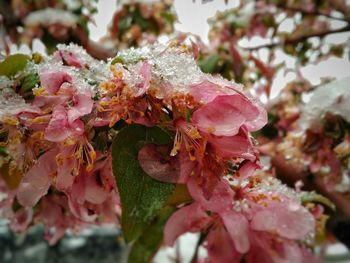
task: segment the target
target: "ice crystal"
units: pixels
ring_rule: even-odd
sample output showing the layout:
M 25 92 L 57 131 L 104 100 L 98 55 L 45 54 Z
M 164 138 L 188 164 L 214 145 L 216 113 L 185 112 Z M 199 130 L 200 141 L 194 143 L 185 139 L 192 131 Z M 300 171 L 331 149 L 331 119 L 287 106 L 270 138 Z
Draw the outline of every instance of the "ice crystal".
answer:
M 205 75 L 199 68 L 191 55 L 187 51 L 180 47 L 175 47 L 158 44 L 153 46 L 148 46 L 136 49 L 131 49 L 118 53 L 118 56 L 123 63 L 128 64 L 128 69 L 133 71 L 135 66 L 131 65 L 141 60 L 146 60 L 153 65 L 152 74 L 152 79 L 156 85 L 160 85 L 165 84 L 171 86 L 176 91 L 182 92 L 187 90 L 189 85 L 199 82 Z M 133 86 L 135 82 L 135 78 L 127 78 L 126 81 L 128 85 Z M 130 75 L 134 77 L 134 74 Z

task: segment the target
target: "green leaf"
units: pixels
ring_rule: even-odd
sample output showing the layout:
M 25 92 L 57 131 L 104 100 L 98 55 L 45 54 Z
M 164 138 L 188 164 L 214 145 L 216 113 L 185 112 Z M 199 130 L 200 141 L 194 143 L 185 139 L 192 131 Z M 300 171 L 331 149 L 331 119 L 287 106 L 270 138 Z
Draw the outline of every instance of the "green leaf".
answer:
M 133 245 L 131 251 L 129 255 L 128 262 L 131 263 L 145 263 L 150 262 L 156 252 L 160 246 L 163 238 L 163 232 L 164 226 L 168 219 L 171 215 L 176 209 L 171 207 L 166 207 L 161 210 L 159 214 L 153 221 L 151 225 L 147 227 L 143 233 L 136 241 Z
M 24 69 L 28 62 L 29 58 L 30 57 L 24 54 L 15 54 L 7 57 L 0 63 L 0 76 L 4 76 L 11 77 L 15 75 L 18 72 Z
M 21 84 L 21 92 L 24 92 L 31 91 L 39 82 L 40 81 L 39 76 L 37 73 L 31 73 L 33 74 L 29 74 L 24 77 Z
M 327 198 L 322 195 L 315 193 L 317 192 L 312 191 L 312 192 L 303 191 L 300 193 L 300 197 L 303 204 L 304 203 L 315 202 L 320 203 L 328 207 L 334 211 L 336 210 L 336 208 L 334 204 Z
M 198 65 L 204 73 L 210 73 L 214 72 L 215 69 L 220 59 L 220 57 L 218 54 L 214 54 L 202 60 L 198 61 Z
M 113 172 L 117 182 L 118 189 L 120 194 L 122 209 L 122 216 L 121 223 L 124 235 L 127 242 L 137 239 L 154 218 L 172 193 L 175 187 L 173 184 L 164 183 L 153 179 L 144 172 L 140 166 L 138 160 L 138 151 L 146 144 L 151 143 L 159 145 L 168 144 L 172 141 L 170 137 L 165 131 L 157 127 L 149 128 L 139 125 L 130 125 L 121 130 L 114 139 L 112 146 Z

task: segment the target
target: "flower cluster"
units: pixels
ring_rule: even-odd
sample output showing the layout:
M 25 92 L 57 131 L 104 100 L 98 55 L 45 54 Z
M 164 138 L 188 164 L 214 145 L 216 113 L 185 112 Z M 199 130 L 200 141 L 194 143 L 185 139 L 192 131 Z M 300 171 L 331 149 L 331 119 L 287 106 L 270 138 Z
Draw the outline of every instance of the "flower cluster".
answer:
M 285 156 L 297 166 L 299 166 L 316 176 L 317 180 L 323 181 L 329 191 L 341 192 L 346 194 L 350 191 L 349 172 L 349 155 L 350 151 L 349 136 L 350 130 L 347 105 L 349 97 L 349 92 L 347 88 L 347 79 L 331 82 L 321 86 L 310 94 L 310 101 L 304 105 L 303 112 L 295 114 L 294 118 L 290 118 L 289 125 L 289 129 L 284 129 L 286 133 L 284 139 L 277 145 L 277 151 Z M 286 124 L 288 119 L 281 116 L 275 125 Z M 301 106 L 296 104 L 292 108 L 296 109 Z
M 174 198 L 172 204 L 177 209 L 169 218 L 164 227 L 164 243 L 172 246 L 179 235 L 188 232 L 202 232 L 202 246 L 207 249 L 209 262 L 254 262 L 257 257 L 268 262 L 319 262 L 308 249 L 315 235 L 316 215 L 301 203 L 299 193 L 285 186 L 272 176 L 255 172 L 261 168 L 255 142 L 249 133 L 261 129 L 267 122 L 266 112 L 258 102 L 244 93 L 241 85 L 202 73 L 186 48 L 169 44 L 126 50 L 107 63 L 99 62 L 91 58 L 81 49 L 75 46 L 62 46 L 50 57 L 35 65 L 41 81 L 32 91 L 33 96 L 25 99 L 18 98 L 16 83 L 6 80 L 0 92 L 8 92 L 7 106 L 1 109 L 1 176 L 4 180 L 1 184 L 0 207 L 15 225 L 13 229 L 22 230 L 34 222 L 45 224 L 47 238 L 52 245 L 63 235 L 65 229 L 70 228 L 78 230 L 86 224 L 111 223 L 117 224 L 121 216 L 122 229 L 130 227 L 124 219 L 126 207 L 132 206 L 133 185 L 139 182 L 130 182 L 126 185 L 115 179 L 115 167 L 125 165 L 114 157 L 126 155 L 128 162 L 134 162 L 122 176 L 123 183 L 137 166 L 152 179 L 146 184 L 145 193 L 154 181 L 163 188 L 173 184 L 183 189 L 188 198 Z M 171 139 L 171 143 L 159 144 L 148 138 L 145 143 L 135 138 L 136 158 L 113 142 L 126 129 L 134 124 L 147 130 L 157 126 Z M 147 197 L 158 198 L 157 193 L 150 192 Z M 134 211 L 129 215 L 139 217 L 139 211 Z M 169 201 L 160 206 L 170 206 Z

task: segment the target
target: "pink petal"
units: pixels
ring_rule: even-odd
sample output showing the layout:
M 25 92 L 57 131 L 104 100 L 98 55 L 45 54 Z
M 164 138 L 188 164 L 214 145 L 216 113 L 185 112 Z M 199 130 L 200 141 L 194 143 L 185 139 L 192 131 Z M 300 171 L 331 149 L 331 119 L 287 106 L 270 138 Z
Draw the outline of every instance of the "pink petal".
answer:
M 22 180 L 19 186 L 17 194 L 17 198 L 20 204 L 26 207 L 33 207 L 37 203 L 40 198 L 46 194 L 51 184 L 52 180 L 50 175 L 57 170 L 56 161 L 56 156 L 58 152 L 56 149 L 54 149 L 47 152 L 40 156 L 37 162 L 27 173 Z
M 73 184 L 74 180 L 74 176 L 72 174 L 72 170 L 74 166 L 74 161 L 71 159 L 64 159 L 63 161 L 63 165 L 58 166 L 57 171 L 57 176 L 55 182 L 55 187 L 60 191 L 65 191 L 69 189 Z
M 177 238 L 182 234 L 189 232 L 198 232 L 202 229 L 206 227 L 211 221 L 211 219 L 200 206 L 198 203 L 192 203 L 192 204 L 181 208 L 172 215 L 167 222 L 164 229 L 164 240 L 166 245 L 172 246 Z
M 217 227 L 209 232 L 207 239 L 208 242 L 206 247 L 209 255 L 210 262 L 215 263 L 237 263 L 241 262 L 241 256 L 236 250 L 231 239 L 230 238 L 226 230 L 222 227 Z
M 239 94 L 232 95 L 224 95 L 218 96 L 212 101 L 204 105 L 192 114 L 192 121 L 201 131 L 218 136 L 233 136 L 237 134 L 241 126 L 244 125 L 248 128 L 248 131 L 252 131 L 263 127 L 266 123 L 262 123 L 260 119 L 257 123 L 255 119 L 259 116 L 259 109 L 247 98 Z
M 216 184 L 212 190 L 209 199 L 206 198 L 204 192 L 206 190 L 203 186 L 199 186 L 196 180 L 192 179 L 187 182 L 187 187 L 191 196 L 206 210 L 213 212 L 219 213 L 223 213 L 228 210 L 232 209 L 232 203 L 234 195 L 232 190 L 227 182 L 223 180 L 215 182 Z
M 312 215 L 303 207 L 299 204 L 294 201 L 283 201 L 279 202 L 270 202 L 268 207 L 262 210 L 257 212 L 253 217 L 251 223 L 251 227 L 256 230 L 260 231 L 277 232 L 280 236 L 291 239 L 302 239 L 308 234 L 313 232 L 315 228 L 315 221 Z
M 255 163 L 250 161 L 247 161 L 239 168 L 238 173 L 239 179 L 243 181 L 245 179 L 253 175 L 255 171 L 256 170 L 260 168 L 260 166 L 259 165 Z
M 99 185 L 98 185 L 96 176 L 91 174 L 89 174 L 88 176 L 87 174 L 85 189 L 85 200 L 91 203 L 96 204 L 101 204 L 106 200 L 108 196 L 108 192 L 107 192 Z
M 69 123 L 68 120 L 67 110 L 61 105 L 57 105 L 53 110 L 52 116 L 50 121 L 48 125 L 45 130 L 45 139 L 49 141 L 55 142 L 59 142 L 64 140 L 68 138 L 68 137 L 72 135 L 77 136 L 83 134 L 84 130 L 84 125 L 81 120 L 77 120 L 72 123 Z
M 33 105 L 37 107 L 44 108 L 49 107 L 53 107 L 57 105 L 65 103 L 69 98 L 68 96 L 60 95 L 61 96 L 53 95 L 45 95 L 43 96 L 37 96 L 34 98 Z
M 211 136 L 208 138 L 209 144 L 213 146 L 217 154 L 225 158 L 235 158 L 239 157 L 253 161 L 256 159 L 253 146 L 247 134 L 241 133 L 239 135 L 227 137 L 225 136 L 219 137 L 215 136 Z
M 237 251 L 240 253 L 244 254 L 244 253 L 248 252 L 250 246 L 249 239 L 249 228 L 247 219 L 242 215 L 242 214 L 231 211 L 229 211 L 222 214 L 220 214 L 231 239 L 233 242 Z
M 92 222 L 96 219 L 97 215 L 95 214 L 90 214 L 89 210 L 84 206 L 85 202 L 85 184 L 86 177 L 85 179 L 86 174 L 85 173 L 83 174 L 79 174 L 79 175 L 75 177 L 75 179 L 74 183 L 72 187 L 67 193 L 68 199 L 68 203 L 70 210 L 74 216 L 86 222 Z
M 76 120 L 81 117 L 90 113 L 91 113 L 93 106 L 93 99 L 92 101 L 90 92 L 85 92 L 87 93 L 81 93 L 74 95 L 73 100 L 74 106 L 70 107 L 67 113 L 68 115 L 68 120 L 69 124 L 71 124 Z
M 61 71 L 45 71 L 41 73 L 40 74 L 40 78 L 41 86 L 45 88 L 48 92 L 50 94 L 54 94 L 60 89 L 61 85 L 65 82 L 72 82 L 72 78 L 67 72 Z

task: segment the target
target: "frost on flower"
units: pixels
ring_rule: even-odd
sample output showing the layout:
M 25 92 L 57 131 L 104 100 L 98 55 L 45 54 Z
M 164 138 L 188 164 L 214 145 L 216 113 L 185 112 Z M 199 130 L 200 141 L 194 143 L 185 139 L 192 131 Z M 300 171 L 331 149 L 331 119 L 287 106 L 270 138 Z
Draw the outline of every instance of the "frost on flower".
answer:
M 186 47 L 170 44 L 149 46 L 123 51 L 107 63 L 95 61 L 84 50 L 74 45 L 59 46 L 57 51 L 37 66 L 40 82 L 32 91 L 33 96 L 23 99 L 12 88 L 11 95 L 27 107 L 37 109 L 30 111 L 23 107 L 12 108 L 13 104 L 1 108 L 10 118 L 1 122 L 1 132 L 7 135 L 1 144 L 16 169 L 19 182 L 9 196 L 8 203 L 1 205 L 9 210 L 14 199 L 18 202 L 25 219 L 20 230 L 24 230 L 36 219 L 45 225 L 45 237 L 51 245 L 58 241 L 67 228 L 83 227 L 87 224 L 112 223 L 117 225 L 120 218 L 123 227 L 127 227 L 121 209 L 133 205 L 125 202 L 124 193 L 133 194 L 119 187 L 134 187 L 116 181 L 112 171 L 112 164 L 117 165 L 112 153 L 127 154 L 127 159 L 136 162 L 131 168 L 144 173 L 159 182 L 175 184 L 185 189 L 184 194 L 189 197 L 184 201 L 173 201 L 175 210 L 166 223 L 164 229 L 164 240 L 166 245 L 172 245 L 181 234 L 188 232 L 202 232 L 205 236 L 201 245 L 207 249 L 210 262 L 240 262 L 242 258 L 251 263 L 257 255 L 263 255 L 267 262 L 302 262 L 306 258 L 316 261 L 306 247 L 306 241 L 313 239 L 317 219 L 309 208 L 304 206 L 295 192 L 283 185 L 271 175 L 257 173 L 261 167 L 255 141 L 249 133 L 261 129 L 267 122 L 267 112 L 258 102 L 242 91 L 242 86 L 231 81 L 202 73 Z M 137 152 L 119 152 L 112 143 L 119 134 L 120 129 L 129 125 L 137 125 L 147 131 L 156 126 L 169 136 L 171 143 L 163 144 L 153 143 L 146 132 L 146 141 L 137 141 L 130 149 Z M 138 217 L 138 211 L 132 211 L 131 216 Z M 130 176 L 127 171 L 123 176 Z

